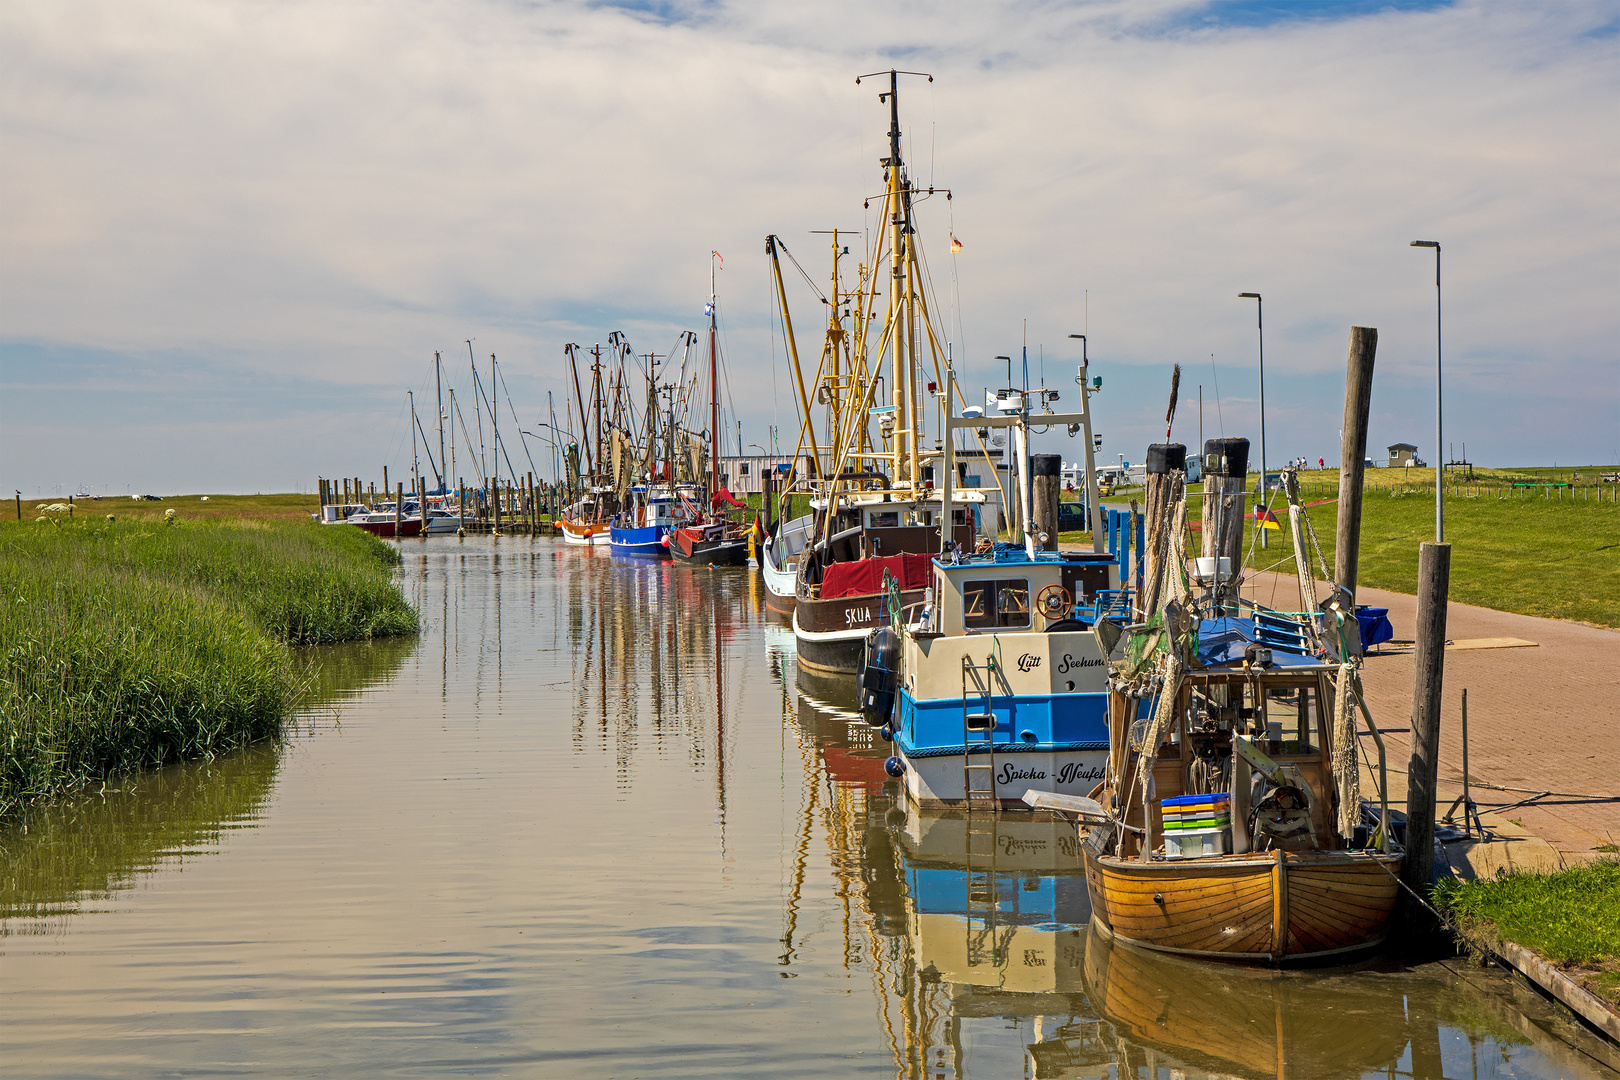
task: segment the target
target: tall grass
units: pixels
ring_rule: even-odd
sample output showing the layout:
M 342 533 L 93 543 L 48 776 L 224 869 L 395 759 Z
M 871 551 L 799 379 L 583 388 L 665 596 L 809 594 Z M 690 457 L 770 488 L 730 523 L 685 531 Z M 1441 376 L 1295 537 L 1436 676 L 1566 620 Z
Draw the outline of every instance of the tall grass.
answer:
M 1620 861 L 1604 859 L 1554 873 L 1522 873 L 1472 881 L 1442 880 L 1435 889 L 1435 905 L 1457 925 L 1467 941 L 1484 952 L 1496 949 L 1503 940 L 1515 942 L 1559 965 L 1594 969 L 1587 974 L 1589 987 L 1615 1004 L 1620 1004 Z
M 21 804 L 110 773 L 217 754 L 278 733 L 308 680 L 297 674 L 287 646 L 345 641 L 416 632 L 417 617 L 391 580 L 392 548 L 357 529 L 292 525 L 119 523 L 96 521 L 0 528 L 0 818 Z

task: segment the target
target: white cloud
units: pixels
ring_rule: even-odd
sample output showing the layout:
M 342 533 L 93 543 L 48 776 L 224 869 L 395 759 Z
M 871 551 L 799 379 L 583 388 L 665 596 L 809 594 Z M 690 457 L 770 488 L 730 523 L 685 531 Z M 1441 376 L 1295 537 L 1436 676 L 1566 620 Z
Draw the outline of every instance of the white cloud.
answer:
M 887 115 L 857 74 L 898 64 L 936 74 L 901 87 L 912 169 L 956 191 L 923 207 L 924 236 L 942 301 L 951 295 L 946 225 L 967 244 L 958 264 L 965 377 L 989 380 L 988 356 L 1017 347 L 1023 318 L 1055 359 L 1090 295 L 1092 355 L 1111 365 L 1111 434 L 1130 457 L 1149 439 L 1170 362 L 1222 362 L 1228 429 L 1243 426 L 1254 319 L 1237 291 L 1263 291 L 1267 304 L 1268 428 L 1275 452 L 1331 453 L 1347 326 L 1378 325 L 1380 438 L 1426 441 L 1425 375 L 1432 360 L 1432 263 L 1406 241 L 1430 233 L 1445 246 L 1448 384 L 1471 411 L 1452 412 L 1481 460 L 1608 458 L 1619 436 L 1616 347 L 1620 343 L 1616 5 L 1484 5 L 1265 26 L 1202 28 L 1198 4 L 672 5 L 655 13 L 549 4 L 196 4 L 166 3 L 11 4 L 0 15 L 0 193 L 6 206 L 0 276 L 4 341 L 140 357 L 185 354 L 346 390 L 391 414 L 393 386 L 417 385 L 433 349 L 499 351 L 515 385 L 562 390 L 562 342 L 629 328 L 644 350 L 699 322 L 711 247 L 728 256 L 722 283 L 738 405 L 751 429 L 769 422 L 769 312 L 762 237 L 778 231 L 819 279 L 825 259 L 807 230 L 864 223 L 860 199 L 877 191 Z M 263 470 L 311 471 L 303 449 L 237 460 L 244 487 L 273 483 Z M 6 347 L 6 399 L 49 412 L 56 392 L 38 388 Z M 142 484 L 160 487 L 186 457 L 181 426 L 169 455 L 148 440 Z M 376 457 L 360 432 L 326 452 Z M 106 458 L 87 429 L 80 475 Z M 1572 422 L 1518 432 L 1522 421 L 1561 413 Z M 814 336 L 820 313 L 800 304 L 800 333 Z M 12 461 L 15 404 L 1 404 Z

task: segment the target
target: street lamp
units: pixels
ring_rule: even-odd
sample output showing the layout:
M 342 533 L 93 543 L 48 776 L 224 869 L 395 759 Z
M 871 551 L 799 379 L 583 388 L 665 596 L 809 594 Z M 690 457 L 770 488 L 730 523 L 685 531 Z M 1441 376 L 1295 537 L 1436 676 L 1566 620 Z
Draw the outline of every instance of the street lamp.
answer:
M 1257 331 L 1259 335 L 1259 390 L 1260 412 L 1260 452 L 1261 474 L 1260 497 L 1264 501 L 1267 487 L 1265 423 L 1264 414 L 1263 322 L 1263 303 L 1261 294 L 1250 292 L 1239 293 L 1239 298 L 1251 298 L 1257 301 Z M 1256 527 L 1260 531 L 1261 548 L 1268 548 L 1268 537 L 1263 522 L 1257 516 Z
M 1441 246 L 1439 242 L 1427 240 L 1413 240 L 1410 247 L 1434 248 L 1436 259 L 1436 330 L 1437 334 L 1436 353 L 1436 434 L 1435 456 L 1436 480 L 1435 488 L 1436 542 L 1443 543 L 1443 469 L 1441 456 L 1442 438 L 1441 348 Z

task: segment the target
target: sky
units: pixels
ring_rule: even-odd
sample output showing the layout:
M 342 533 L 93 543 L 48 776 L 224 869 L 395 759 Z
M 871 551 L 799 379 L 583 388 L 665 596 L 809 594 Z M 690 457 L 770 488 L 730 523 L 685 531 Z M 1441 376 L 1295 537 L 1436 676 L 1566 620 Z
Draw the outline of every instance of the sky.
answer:
M 776 233 L 819 285 L 831 266 L 822 229 L 871 227 L 889 118 L 870 71 L 925 71 L 900 83 L 904 151 L 915 179 L 952 192 L 919 204 L 920 241 L 962 384 L 996 386 L 1027 341 L 1033 380 L 1073 388 L 1076 333 L 1087 333 L 1105 461 L 1161 441 L 1172 364 L 1184 368 L 1174 439 L 1260 434 L 1255 292 L 1263 294 L 1267 460 L 1337 458 L 1348 328 L 1379 329 L 1368 453 L 1404 440 L 1431 461 L 1435 443 L 1436 293 L 1434 251 L 1409 247 L 1418 238 L 1442 242 L 1445 455 L 1487 465 L 1620 464 L 1620 3 L 1259 2 L 924 3 L 670 2 L 568 4 L 449 0 L 356 3 L 18 0 L 0 7 L 0 484 L 33 498 L 71 494 L 313 491 L 317 476 L 400 476 L 412 460 L 406 389 L 432 429 L 435 350 L 473 425 L 469 350 L 486 376 L 495 353 L 519 424 L 544 438 L 549 392 L 560 420 L 571 390 L 562 346 L 627 334 L 636 352 L 668 352 L 682 330 L 701 330 L 713 251 L 718 251 L 729 446 L 795 442 L 797 428 L 763 242 Z M 801 349 L 819 351 L 821 304 L 790 267 L 788 291 Z M 1037 446 L 1072 458 L 1079 442 Z

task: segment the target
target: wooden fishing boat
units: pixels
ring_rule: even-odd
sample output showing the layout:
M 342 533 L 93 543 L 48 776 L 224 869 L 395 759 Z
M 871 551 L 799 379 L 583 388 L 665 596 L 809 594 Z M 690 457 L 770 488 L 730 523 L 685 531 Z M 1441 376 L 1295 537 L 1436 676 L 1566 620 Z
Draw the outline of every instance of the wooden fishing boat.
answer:
M 1336 596 L 1311 617 L 1249 606 L 1247 618 L 1228 614 L 1239 601 L 1229 584 L 1216 580 L 1203 598 L 1192 597 L 1183 559 L 1160 558 L 1147 592 L 1161 598 L 1146 619 L 1126 627 L 1099 622 L 1096 633 L 1109 659 L 1109 764 L 1083 848 L 1095 922 L 1102 930 L 1133 945 L 1188 955 L 1275 964 L 1336 959 L 1381 944 L 1396 904 L 1402 854 L 1379 823 L 1388 820 L 1385 790 L 1376 819 L 1359 795 L 1357 712 L 1375 740 L 1379 736 L 1363 703 L 1351 634 L 1355 625 Z M 1160 492 L 1161 553 L 1186 550 L 1184 478 L 1172 452 L 1149 477 L 1149 507 Z M 1296 487 L 1290 483 L 1296 551 L 1304 550 Z M 1314 595 L 1302 595 L 1301 611 L 1318 611 Z M 1380 741 L 1379 784 L 1384 784 Z

